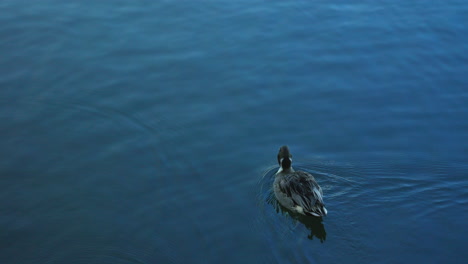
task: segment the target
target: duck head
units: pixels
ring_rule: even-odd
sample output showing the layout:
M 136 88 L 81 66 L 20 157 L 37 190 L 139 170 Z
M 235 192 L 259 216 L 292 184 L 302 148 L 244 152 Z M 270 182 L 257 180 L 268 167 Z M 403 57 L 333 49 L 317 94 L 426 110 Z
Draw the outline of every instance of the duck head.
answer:
M 288 146 L 282 146 L 279 150 L 277 157 L 279 165 L 280 165 L 283 170 L 286 170 L 291 168 L 292 160 L 292 155 L 290 154 Z

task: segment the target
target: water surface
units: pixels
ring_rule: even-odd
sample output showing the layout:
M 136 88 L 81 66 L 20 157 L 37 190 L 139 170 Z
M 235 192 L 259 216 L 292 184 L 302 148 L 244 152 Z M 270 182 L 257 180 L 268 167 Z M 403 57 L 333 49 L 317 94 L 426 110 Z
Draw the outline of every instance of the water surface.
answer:
M 468 208 L 467 154 L 468 150 L 468 88 L 467 4 L 460 0 L 439 2 L 407 1 L 251 1 L 105 1 L 7 0 L 0 3 L 0 263 L 442 263 L 465 263 Z M 313 173 L 323 189 L 329 214 L 323 221 L 297 218 L 277 209 L 271 191 L 278 147 L 289 144 L 297 168 Z

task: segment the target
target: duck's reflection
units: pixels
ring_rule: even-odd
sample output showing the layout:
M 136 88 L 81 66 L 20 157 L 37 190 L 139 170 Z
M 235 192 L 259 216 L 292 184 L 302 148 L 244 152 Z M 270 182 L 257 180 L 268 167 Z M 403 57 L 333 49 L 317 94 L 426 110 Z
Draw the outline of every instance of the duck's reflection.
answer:
M 303 224 L 309 231 L 310 229 L 310 233 L 308 236 L 309 239 L 312 240 L 314 236 L 322 243 L 326 240 L 326 233 L 324 225 L 322 222 L 322 217 L 318 217 L 308 216 L 298 215 L 297 218 L 291 215 L 292 217 L 296 219 Z
M 326 239 L 326 231 L 324 226 L 322 217 L 307 216 L 296 213 L 289 210 L 280 205 L 274 197 L 270 201 L 273 205 L 278 213 L 280 213 L 284 215 L 288 215 L 295 220 L 303 224 L 311 233 L 307 236 L 311 241 L 315 236 L 322 244 Z

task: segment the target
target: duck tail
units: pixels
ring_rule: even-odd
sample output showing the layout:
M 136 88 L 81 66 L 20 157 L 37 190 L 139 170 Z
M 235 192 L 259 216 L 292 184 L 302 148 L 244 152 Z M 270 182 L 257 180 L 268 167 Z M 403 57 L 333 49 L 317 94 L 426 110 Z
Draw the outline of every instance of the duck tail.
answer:
M 327 210 L 324 205 L 316 205 L 311 211 L 307 212 L 304 213 L 307 215 L 319 217 L 326 216 L 327 214 Z

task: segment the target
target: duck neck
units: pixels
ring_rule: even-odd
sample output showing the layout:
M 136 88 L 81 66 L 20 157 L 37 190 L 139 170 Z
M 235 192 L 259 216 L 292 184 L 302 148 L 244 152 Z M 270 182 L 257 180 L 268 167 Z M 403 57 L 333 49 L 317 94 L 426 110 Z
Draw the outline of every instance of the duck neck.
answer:
M 276 174 L 286 174 L 294 172 L 294 169 L 291 167 L 283 168 L 285 167 L 280 167 L 277 172 Z

